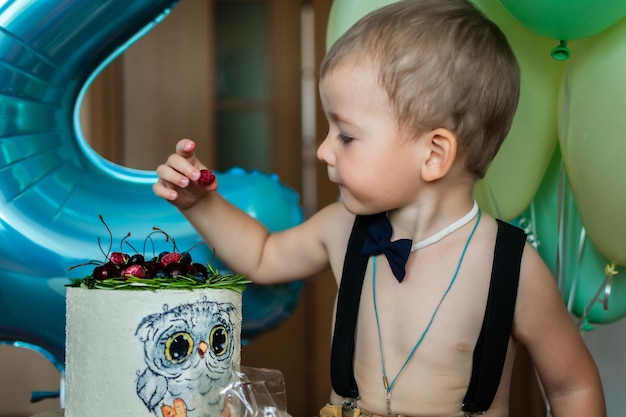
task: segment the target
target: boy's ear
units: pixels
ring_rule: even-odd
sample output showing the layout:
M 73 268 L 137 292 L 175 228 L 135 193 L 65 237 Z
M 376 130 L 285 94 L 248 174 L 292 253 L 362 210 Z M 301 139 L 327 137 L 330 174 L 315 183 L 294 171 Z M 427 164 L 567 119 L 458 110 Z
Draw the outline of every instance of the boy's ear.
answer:
M 426 159 L 422 167 L 421 174 L 424 181 L 431 182 L 443 178 L 451 169 L 456 159 L 457 151 L 457 140 L 456 135 L 447 129 L 443 128 L 438 128 L 428 132 L 425 142 L 428 154 Z

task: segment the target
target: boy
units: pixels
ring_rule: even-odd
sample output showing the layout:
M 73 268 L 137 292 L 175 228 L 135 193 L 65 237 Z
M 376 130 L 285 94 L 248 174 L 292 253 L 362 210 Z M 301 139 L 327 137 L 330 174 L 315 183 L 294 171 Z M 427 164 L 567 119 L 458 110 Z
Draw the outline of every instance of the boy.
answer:
M 272 235 L 262 225 L 228 203 L 217 192 L 217 182 L 204 187 L 197 182 L 204 167 L 194 154 L 194 141 L 181 140 L 165 164 L 158 167 L 154 193 L 175 205 L 230 268 L 263 285 L 309 277 L 330 266 L 343 292 L 357 294 L 355 303 L 340 297 L 336 309 L 343 311 L 357 305 L 357 316 L 348 320 L 338 311 L 333 344 L 333 389 L 329 404 L 321 410 L 321 417 L 396 415 L 405 416 L 459 416 L 466 415 L 507 416 L 511 372 L 517 343 L 526 345 L 542 381 L 554 416 L 605 416 L 604 399 L 596 367 L 564 305 L 553 278 L 537 253 L 522 238 L 518 248 L 520 264 L 500 280 L 492 276 L 501 229 L 509 229 L 478 209 L 472 198 L 473 183 L 483 175 L 509 130 L 519 96 L 519 67 L 501 31 L 466 0 L 411 0 L 394 3 L 364 17 L 332 46 L 321 66 L 320 95 L 330 130 L 318 150 L 318 158 L 327 164 L 329 179 L 340 187 L 341 201 L 326 207 L 302 224 Z M 505 315 L 499 310 L 485 315 L 491 282 L 508 282 L 519 274 L 512 299 L 501 308 L 511 307 L 512 324 L 505 332 L 504 346 L 495 352 L 503 357 L 495 373 L 495 393 L 480 407 L 467 400 L 476 367 L 474 353 L 492 346 L 491 342 L 482 343 L 482 328 L 488 317 Z M 355 251 L 367 261 L 362 288 L 352 288 L 345 281 L 354 269 L 349 261 L 342 274 L 355 219 L 373 219 L 374 225 L 366 227 L 366 242 Z M 395 254 L 383 254 L 391 239 L 405 248 Z

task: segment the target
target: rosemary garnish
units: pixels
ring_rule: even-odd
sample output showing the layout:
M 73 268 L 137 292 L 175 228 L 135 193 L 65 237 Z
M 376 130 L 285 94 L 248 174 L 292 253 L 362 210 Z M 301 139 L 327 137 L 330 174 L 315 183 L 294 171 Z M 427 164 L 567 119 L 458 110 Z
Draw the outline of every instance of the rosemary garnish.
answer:
M 245 279 L 243 275 L 235 274 L 220 274 L 212 265 L 207 265 L 208 273 L 206 280 L 190 275 L 179 275 L 175 277 L 159 278 L 139 278 L 131 276 L 122 278 L 122 277 L 117 278 L 97 279 L 92 276 L 72 280 L 66 287 L 80 287 L 92 289 L 127 290 L 153 290 L 164 289 L 189 290 L 205 288 L 220 289 L 227 289 L 242 293 L 246 287 L 251 281 Z

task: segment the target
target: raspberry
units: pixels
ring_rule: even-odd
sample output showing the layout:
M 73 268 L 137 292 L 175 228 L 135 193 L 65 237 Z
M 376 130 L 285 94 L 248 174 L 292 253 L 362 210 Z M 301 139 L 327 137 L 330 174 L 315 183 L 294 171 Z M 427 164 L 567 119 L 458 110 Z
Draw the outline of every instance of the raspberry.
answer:
M 202 169 L 200 172 L 200 176 L 197 182 L 201 185 L 206 186 L 210 185 L 214 182 L 216 177 L 215 176 L 211 171 L 206 169 Z
M 128 255 L 120 252 L 112 252 L 110 256 L 110 261 L 114 264 L 119 265 L 124 264 L 128 261 L 129 257 Z
M 134 264 L 136 265 L 131 265 L 126 268 L 122 271 L 121 276 L 126 278 L 130 277 L 143 278 L 145 277 L 145 272 L 144 268 L 140 265 Z
M 181 254 L 176 252 L 171 252 L 164 255 L 161 259 L 161 265 L 166 266 L 172 263 L 179 263 L 181 258 Z

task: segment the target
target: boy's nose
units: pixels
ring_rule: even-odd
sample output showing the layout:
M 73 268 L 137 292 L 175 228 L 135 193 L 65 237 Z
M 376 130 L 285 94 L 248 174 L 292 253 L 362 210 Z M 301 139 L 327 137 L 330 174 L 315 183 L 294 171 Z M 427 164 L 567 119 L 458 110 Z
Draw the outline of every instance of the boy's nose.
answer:
M 317 157 L 320 161 L 324 162 L 329 165 L 333 165 L 334 163 L 333 157 L 333 153 L 331 149 L 332 148 L 328 135 L 324 140 L 319 146 L 317 150 Z

